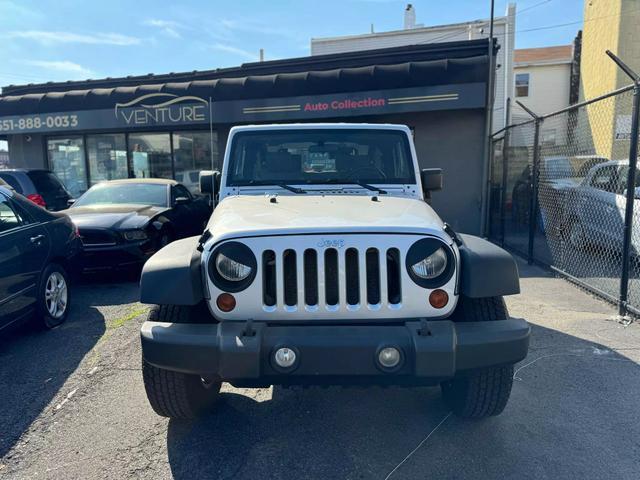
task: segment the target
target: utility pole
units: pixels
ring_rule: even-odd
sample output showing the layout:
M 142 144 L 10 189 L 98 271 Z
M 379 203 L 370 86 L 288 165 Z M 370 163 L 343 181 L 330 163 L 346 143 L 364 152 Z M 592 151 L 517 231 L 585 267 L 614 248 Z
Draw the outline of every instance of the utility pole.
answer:
M 495 0 L 490 0 L 490 29 L 488 47 L 488 74 L 486 98 L 487 108 L 485 136 L 485 142 L 484 163 L 482 179 L 482 197 L 480 217 L 481 217 L 480 227 L 482 235 L 487 236 L 488 232 L 487 226 L 488 219 L 490 188 L 489 184 L 490 180 L 490 170 L 491 146 L 492 142 L 490 140 L 492 134 L 494 93 L 494 16 Z

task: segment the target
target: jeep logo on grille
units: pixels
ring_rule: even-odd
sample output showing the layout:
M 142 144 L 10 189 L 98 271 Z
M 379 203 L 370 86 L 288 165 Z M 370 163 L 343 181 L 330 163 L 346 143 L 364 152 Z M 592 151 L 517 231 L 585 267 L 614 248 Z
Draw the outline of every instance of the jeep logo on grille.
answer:
M 343 239 L 322 239 L 316 244 L 320 248 L 341 248 L 344 246 L 345 242 Z

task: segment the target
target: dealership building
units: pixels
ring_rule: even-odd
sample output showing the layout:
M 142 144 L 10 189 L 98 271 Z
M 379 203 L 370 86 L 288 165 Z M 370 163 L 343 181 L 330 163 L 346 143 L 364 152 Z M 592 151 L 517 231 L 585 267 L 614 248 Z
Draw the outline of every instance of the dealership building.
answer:
M 409 46 L 245 64 L 239 67 L 206 71 L 4 87 L 0 99 L 0 139 L 8 142 L 11 168 L 46 168 L 55 172 L 74 196 L 78 195 L 97 182 L 119 178 L 152 177 L 174 178 L 195 190 L 200 169 L 219 168 L 230 128 L 240 124 L 308 122 L 361 122 L 406 124 L 412 129 L 421 167 L 443 167 L 445 174 L 445 190 L 434 195 L 433 204 L 444 219 L 461 231 L 480 233 L 482 224 L 481 215 L 487 201 L 485 188 L 487 96 L 489 40 L 479 40 Z

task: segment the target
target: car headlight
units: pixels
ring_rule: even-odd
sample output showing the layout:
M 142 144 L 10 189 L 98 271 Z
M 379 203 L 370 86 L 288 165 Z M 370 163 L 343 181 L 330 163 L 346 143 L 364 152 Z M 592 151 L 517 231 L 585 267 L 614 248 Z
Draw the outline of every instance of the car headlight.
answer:
M 427 257 L 411 266 L 411 270 L 419 277 L 425 279 L 434 279 L 441 275 L 446 269 L 448 260 L 445 250 L 441 247 Z
M 251 267 L 240 262 L 233 260 L 222 253 L 218 253 L 216 260 L 216 268 L 221 277 L 229 281 L 234 282 L 241 281 L 245 279 L 253 272 Z
M 213 250 L 208 263 L 208 272 L 210 278 L 217 288 L 226 292 L 238 292 L 247 288 L 253 281 L 257 272 L 257 261 L 255 255 L 249 247 L 242 243 L 233 241 L 224 243 Z
M 431 237 L 427 237 L 416 241 L 408 250 L 405 260 L 405 266 L 410 277 L 417 285 L 428 289 L 439 288 L 448 282 L 454 274 L 455 270 L 455 257 L 452 249 L 439 239 Z
M 136 241 L 145 240 L 148 238 L 146 232 L 142 230 L 132 230 L 124 232 L 123 237 L 128 241 Z

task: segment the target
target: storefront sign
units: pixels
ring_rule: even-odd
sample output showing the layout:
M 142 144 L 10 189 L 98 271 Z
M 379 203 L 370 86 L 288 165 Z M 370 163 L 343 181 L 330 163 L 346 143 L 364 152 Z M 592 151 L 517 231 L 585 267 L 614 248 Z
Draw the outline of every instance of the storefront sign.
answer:
M 124 103 L 116 103 L 112 109 L 105 109 L 0 117 L 0 134 L 39 133 L 59 131 L 131 129 L 170 126 L 191 126 L 222 123 L 231 123 L 257 121 L 280 121 L 374 115 L 423 111 L 480 108 L 485 107 L 485 83 L 472 83 L 389 90 L 331 94 L 314 96 L 225 101 L 216 101 L 194 96 L 180 96 L 169 93 L 154 93 L 141 96 Z

